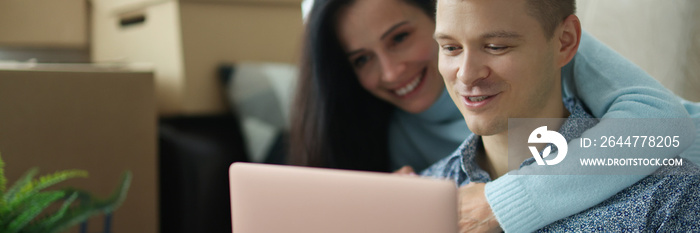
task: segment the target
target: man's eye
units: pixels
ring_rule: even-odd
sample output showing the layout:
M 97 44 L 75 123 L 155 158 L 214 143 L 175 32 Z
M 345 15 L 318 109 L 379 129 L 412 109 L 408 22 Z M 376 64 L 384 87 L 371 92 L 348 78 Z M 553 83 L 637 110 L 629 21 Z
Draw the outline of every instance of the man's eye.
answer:
M 510 48 L 512 47 L 508 46 L 505 46 L 489 44 L 490 45 L 486 45 L 486 49 L 493 53 L 499 54 L 503 53 L 509 49 Z
M 395 43 L 399 43 L 405 40 L 409 35 L 409 33 L 405 32 L 404 33 L 400 33 L 393 37 L 393 42 Z
M 359 68 L 366 64 L 369 59 L 370 58 L 366 55 L 362 55 L 364 56 L 360 56 L 354 59 L 353 62 L 352 61 L 354 67 Z
M 460 49 L 461 51 L 461 47 L 449 45 L 443 45 L 445 46 L 441 46 L 443 51 L 444 51 L 449 54 L 453 54 L 459 52 Z

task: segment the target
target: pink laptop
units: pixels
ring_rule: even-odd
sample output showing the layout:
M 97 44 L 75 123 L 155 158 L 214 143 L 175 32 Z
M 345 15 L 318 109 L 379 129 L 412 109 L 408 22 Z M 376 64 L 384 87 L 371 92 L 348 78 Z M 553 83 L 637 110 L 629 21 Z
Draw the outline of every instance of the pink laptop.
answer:
M 452 181 L 392 175 L 388 174 L 276 165 L 269 165 L 245 163 L 233 163 L 230 168 L 230 183 L 233 233 L 389 233 L 393 232 L 408 233 L 457 232 L 457 189 Z

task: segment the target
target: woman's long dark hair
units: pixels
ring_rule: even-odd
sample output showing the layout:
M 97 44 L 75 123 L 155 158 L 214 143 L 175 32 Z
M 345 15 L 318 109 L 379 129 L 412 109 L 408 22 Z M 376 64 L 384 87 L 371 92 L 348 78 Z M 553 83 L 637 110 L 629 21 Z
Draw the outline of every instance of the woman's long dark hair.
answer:
M 375 97 L 361 86 L 349 62 L 336 34 L 336 23 L 339 10 L 353 3 L 353 0 L 316 0 L 307 22 L 299 82 L 292 115 L 289 162 L 296 165 L 372 171 L 389 171 L 388 125 L 393 106 L 386 102 Z M 430 18 L 434 18 L 434 0 L 403 0 L 422 9 Z

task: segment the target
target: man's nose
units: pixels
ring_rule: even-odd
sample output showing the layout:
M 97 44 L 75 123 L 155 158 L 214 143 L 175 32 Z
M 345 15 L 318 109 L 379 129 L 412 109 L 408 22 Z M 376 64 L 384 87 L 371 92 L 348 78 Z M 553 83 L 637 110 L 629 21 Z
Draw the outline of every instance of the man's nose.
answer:
M 489 73 L 489 68 L 487 67 L 485 62 L 486 58 L 477 51 L 472 51 L 466 50 L 462 55 L 462 57 L 457 74 L 457 79 L 461 82 L 469 86 L 481 79 L 488 77 Z

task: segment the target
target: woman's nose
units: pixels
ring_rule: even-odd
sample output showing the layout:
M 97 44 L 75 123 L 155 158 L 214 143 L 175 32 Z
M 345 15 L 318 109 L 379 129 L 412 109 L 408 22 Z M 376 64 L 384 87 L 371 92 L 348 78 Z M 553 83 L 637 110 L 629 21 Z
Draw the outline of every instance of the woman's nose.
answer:
M 395 82 L 399 80 L 400 76 L 404 73 L 406 69 L 406 65 L 404 61 L 396 55 L 384 53 L 378 55 L 381 68 L 382 72 L 382 81 L 387 82 Z

